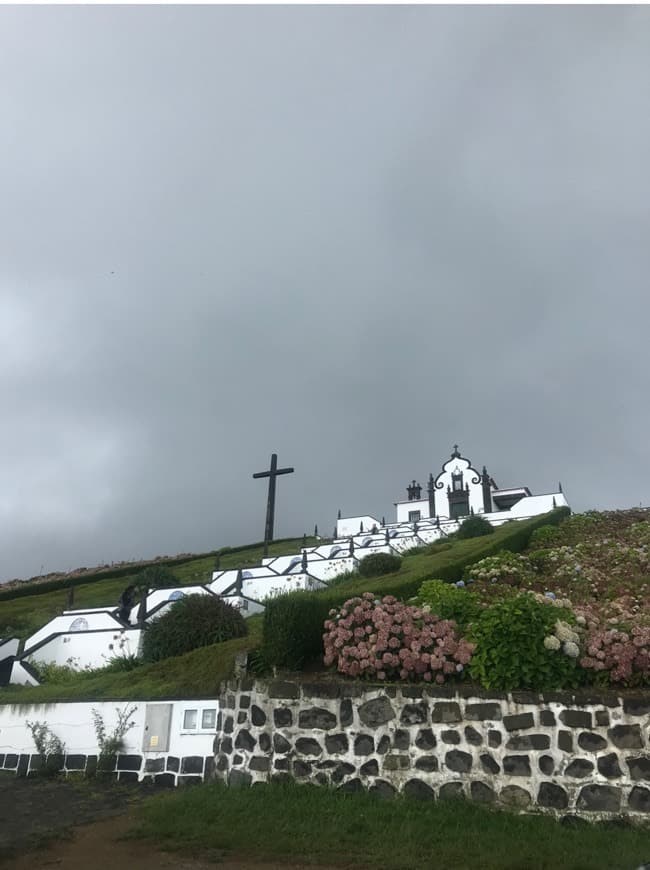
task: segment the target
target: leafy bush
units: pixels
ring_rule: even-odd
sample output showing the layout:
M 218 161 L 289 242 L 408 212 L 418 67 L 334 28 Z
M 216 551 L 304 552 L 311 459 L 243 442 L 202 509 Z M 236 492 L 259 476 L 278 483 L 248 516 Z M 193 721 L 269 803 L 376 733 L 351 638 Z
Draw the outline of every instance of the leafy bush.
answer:
M 603 685 L 616 684 L 630 686 L 648 685 L 650 681 L 650 626 L 633 626 L 628 633 L 614 628 L 604 628 L 598 625 L 591 625 L 585 643 L 585 654 L 580 660 L 581 667 L 593 673 L 597 684 Z
M 184 597 L 173 603 L 168 611 L 147 625 L 143 637 L 143 661 L 151 662 L 173 656 L 178 656 L 200 647 L 206 646 L 245 635 L 247 631 L 245 620 L 241 613 L 229 604 L 214 596 L 196 594 Z
M 562 521 L 570 512 L 563 508 L 540 517 L 513 523 L 497 530 L 494 536 L 452 543 L 446 541 L 430 544 L 430 553 L 405 560 L 400 573 L 373 579 L 359 578 L 340 588 L 336 587 L 318 592 L 303 592 L 280 596 L 267 602 L 263 620 L 263 637 L 262 654 L 269 667 L 298 668 L 322 654 L 322 626 L 331 608 L 340 608 L 347 598 L 370 591 L 379 596 L 390 594 L 403 599 L 416 595 L 423 581 L 434 577 L 449 583 L 461 580 L 465 568 L 484 556 L 505 549 L 517 552 L 525 548 L 533 529 L 545 524 Z
M 552 525 L 546 524 L 535 530 L 532 534 L 530 540 L 530 547 L 544 548 L 553 546 L 557 541 L 559 536 L 557 527 Z
M 467 568 L 465 574 L 466 579 L 471 582 L 484 583 L 504 583 L 508 585 L 518 587 L 525 581 L 533 578 L 534 572 L 527 556 L 503 550 L 495 555 L 486 557 Z
M 97 769 L 100 773 L 111 771 L 115 765 L 115 757 L 124 747 L 124 739 L 128 731 L 137 724 L 133 721 L 133 717 L 137 711 L 137 707 L 131 707 L 127 705 L 122 711 L 116 708 L 117 722 L 113 731 L 108 735 L 103 717 L 94 707 L 91 711 L 99 750 Z
M 80 669 L 77 666 L 78 659 L 70 657 L 65 665 L 59 665 L 54 662 L 38 662 L 30 658 L 28 662 L 35 672 L 39 683 L 67 683 L 77 678 L 80 673 Z
M 474 515 L 467 518 L 460 526 L 455 534 L 457 539 L 466 539 L 484 536 L 493 534 L 495 530 L 493 525 L 484 517 L 480 515 Z
M 562 650 L 562 644 L 549 646 L 544 640 L 556 633 L 559 614 L 566 620 L 574 619 L 570 611 L 544 603 L 530 593 L 523 593 L 496 603 L 483 611 L 471 627 L 470 636 L 476 645 L 471 665 L 471 674 L 484 688 L 505 690 L 522 689 L 556 689 L 575 686 L 581 681 L 576 659 L 578 650 L 571 647 Z
M 462 630 L 479 615 L 481 608 L 478 596 L 466 588 L 463 581 L 458 581 L 459 585 L 446 583 L 437 579 L 424 582 L 421 586 L 415 603 L 421 606 L 428 607 L 432 613 L 443 619 L 454 619 Z
M 340 611 L 332 610 L 324 625 L 325 666 L 335 664 L 339 672 L 354 677 L 358 676 L 383 680 L 394 678 L 405 680 L 421 679 L 428 682 L 444 683 L 446 677 L 458 675 L 471 660 L 473 645 L 457 635 L 455 622 L 440 619 L 418 607 L 403 604 L 392 596 L 385 596 L 381 602 L 368 592 L 359 597 L 348 599 Z
M 359 573 L 362 577 L 369 578 L 376 577 L 397 572 L 401 565 L 401 558 L 397 555 L 390 553 L 375 553 L 367 556 L 360 561 L 359 568 Z

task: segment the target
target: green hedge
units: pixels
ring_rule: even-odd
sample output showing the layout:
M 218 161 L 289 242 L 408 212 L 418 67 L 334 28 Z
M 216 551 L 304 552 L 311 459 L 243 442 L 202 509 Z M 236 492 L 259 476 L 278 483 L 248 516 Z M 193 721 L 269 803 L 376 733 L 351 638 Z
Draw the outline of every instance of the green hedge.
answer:
M 404 562 L 400 572 L 380 578 L 364 579 L 320 592 L 297 592 L 275 598 L 267 602 L 264 617 L 262 646 L 259 654 L 269 667 L 300 669 L 305 663 L 318 657 L 322 652 L 323 623 L 327 619 L 330 609 L 340 607 L 347 599 L 369 591 L 381 597 L 391 594 L 401 599 L 407 599 L 417 594 L 419 587 L 425 580 L 438 579 L 451 583 L 461 579 L 465 568 L 478 560 L 505 549 L 518 553 L 525 549 L 534 530 L 547 524 L 558 524 L 571 514 L 568 508 L 558 508 L 550 513 L 525 521 L 514 521 L 497 528 L 494 535 L 455 542 L 451 548 L 438 553 L 415 555 Z

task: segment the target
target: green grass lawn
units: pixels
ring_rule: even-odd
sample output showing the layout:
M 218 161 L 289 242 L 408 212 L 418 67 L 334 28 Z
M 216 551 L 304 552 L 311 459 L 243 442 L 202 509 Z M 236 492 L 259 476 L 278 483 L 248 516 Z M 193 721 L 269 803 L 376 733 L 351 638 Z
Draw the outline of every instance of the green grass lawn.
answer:
M 232 852 L 240 859 L 279 860 L 390 870 L 421 870 L 462 868 L 488 870 L 633 870 L 650 857 L 650 836 L 647 830 L 586 823 L 572 828 L 547 817 L 494 811 L 480 805 L 460 801 L 429 803 L 400 798 L 385 801 L 368 794 L 347 795 L 308 785 L 261 784 L 245 790 L 228 789 L 221 784 L 213 783 L 158 796 L 144 803 L 138 810 L 139 821 L 134 836 L 147 838 L 165 848 L 189 853 Z

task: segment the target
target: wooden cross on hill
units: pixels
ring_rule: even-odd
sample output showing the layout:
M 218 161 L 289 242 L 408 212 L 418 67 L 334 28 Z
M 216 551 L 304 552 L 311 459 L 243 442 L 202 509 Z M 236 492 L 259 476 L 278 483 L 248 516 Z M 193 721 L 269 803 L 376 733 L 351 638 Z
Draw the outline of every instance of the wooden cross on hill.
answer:
M 268 542 L 273 540 L 276 483 L 277 475 L 293 473 L 294 467 L 279 469 L 277 467 L 277 454 L 273 453 L 271 459 L 271 465 L 268 471 L 256 473 L 252 475 L 254 479 L 269 477 L 269 481 L 266 518 L 264 540 L 264 557 L 268 556 Z

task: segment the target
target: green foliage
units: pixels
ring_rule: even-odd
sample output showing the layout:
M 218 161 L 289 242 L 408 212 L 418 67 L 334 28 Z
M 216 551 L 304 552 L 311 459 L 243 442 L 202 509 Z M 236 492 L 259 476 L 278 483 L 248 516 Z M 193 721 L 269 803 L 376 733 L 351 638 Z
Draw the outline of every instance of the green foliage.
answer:
M 261 655 L 266 663 L 270 666 L 293 669 L 300 669 L 304 664 L 318 657 L 322 652 L 322 642 L 323 624 L 328 615 L 330 606 L 324 595 L 300 591 L 280 596 L 267 601 L 264 616 Z M 348 596 L 343 595 L 343 601 Z
M 146 626 L 143 638 L 143 660 L 149 662 L 154 662 L 172 656 L 178 656 L 195 649 L 245 635 L 247 631 L 245 619 L 239 611 L 218 597 L 197 594 L 187 596 L 173 603 L 169 610 Z
M 557 541 L 559 536 L 557 527 L 552 525 L 547 524 L 535 530 L 531 536 L 530 543 L 530 547 L 543 548 L 554 546 Z
M 147 567 L 134 576 L 134 585 L 148 589 L 155 588 L 168 588 L 178 586 L 179 582 L 177 576 L 168 566 L 161 564 L 155 564 Z
M 350 570 L 327 579 L 327 586 L 330 588 L 352 582 L 350 581 L 358 580 L 360 575 L 358 570 Z
M 360 575 L 367 578 L 376 577 L 394 573 L 398 571 L 401 565 L 402 560 L 399 556 L 391 553 L 375 553 L 367 556 L 360 561 L 358 570 Z
M 111 657 L 104 667 L 95 669 L 94 672 L 103 673 L 117 673 L 130 672 L 137 668 L 142 666 L 142 661 L 136 654 L 119 654 Z
M 40 774 L 47 776 L 55 776 L 62 767 L 62 762 L 65 751 L 65 744 L 51 730 L 46 722 L 35 721 L 31 722 L 27 719 L 26 724 L 31 733 L 36 748 L 41 760 Z
M 70 658 L 65 665 L 59 665 L 54 662 L 37 662 L 29 658 L 29 664 L 34 670 L 40 683 L 55 684 L 67 683 L 77 678 L 80 672 L 75 665 L 75 659 Z
M 112 770 L 115 765 L 115 756 L 123 749 L 125 734 L 136 725 L 133 720 L 137 707 L 131 707 L 127 705 L 122 711 L 116 708 L 117 722 L 113 731 L 108 735 L 104 720 L 101 714 L 94 707 L 91 712 L 99 749 L 97 764 L 97 771 L 104 772 Z
M 560 523 L 568 514 L 568 509 L 558 509 L 549 514 L 529 520 L 515 522 L 496 529 L 494 535 L 450 543 L 432 545 L 438 547 L 437 551 L 415 555 L 403 561 L 399 572 L 380 578 L 365 578 L 361 576 L 340 588 L 336 587 L 318 592 L 304 592 L 281 596 L 268 602 L 264 615 L 262 653 L 269 667 L 300 668 L 303 663 L 317 658 L 322 652 L 322 626 L 331 608 L 340 608 L 348 598 L 370 592 L 380 598 L 386 595 L 392 595 L 403 600 L 415 595 L 424 581 L 435 577 L 450 584 L 461 579 L 465 568 L 485 556 L 494 554 L 505 549 L 518 552 L 525 548 L 533 529 L 550 522 Z
M 465 520 L 460 526 L 456 533 L 456 537 L 461 540 L 479 537 L 493 534 L 495 530 L 494 526 L 484 517 L 480 515 L 472 515 Z
M 446 583 L 437 579 L 424 582 L 421 586 L 416 600 L 419 605 L 431 607 L 431 612 L 443 619 L 452 619 L 456 621 L 462 633 L 470 622 L 477 618 L 481 609 L 478 597 L 469 589 Z
M 477 644 L 470 665 L 470 674 L 486 689 L 512 690 L 517 689 L 557 689 L 578 685 L 579 674 L 575 660 L 555 650 L 545 648 L 544 639 L 553 633 L 557 619 L 571 619 L 572 615 L 568 611 L 537 601 L 533 595 L 525 593 L 498 602 L 483 611 L 470 628 L 470 639 Z

